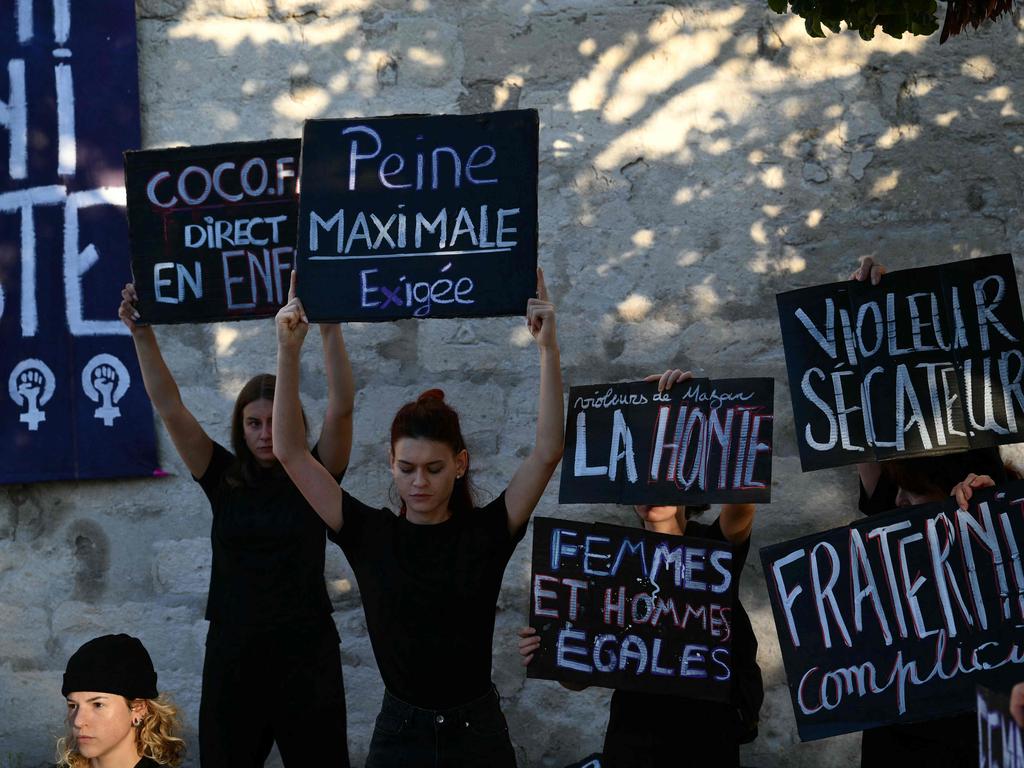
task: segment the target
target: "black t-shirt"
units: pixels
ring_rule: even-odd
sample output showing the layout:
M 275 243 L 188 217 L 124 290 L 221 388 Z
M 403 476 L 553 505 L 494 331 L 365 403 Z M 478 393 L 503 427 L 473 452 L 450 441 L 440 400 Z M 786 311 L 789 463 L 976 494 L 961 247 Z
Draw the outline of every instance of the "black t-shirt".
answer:
M 496 604 L 504 571 L 514 549 L 523 536 L 526 526 L 510 536 L 504 493 L 482 508 L 455 514 L 439 524 L 415 524 L 389 510 L 369 507 L 345 492 L 342 505 L 343 525 L 339 532 L 327 533 L 344 551 L 358 582 L 373 650 L 386 688 L 397 698 L 424 709 L 443 709 L 469 702 L 486 694 L 491 687 L 491 656 Z
M 221 631 L 258 631 L 287 625 L 293 629 L 322 624 L 332 610 L 324 579 L 325 546 L 327 527 L 280 467 L 262 470 L 252 485 L 235 486 L 228 482 L 227 473 L 236 460 L 233 454 L 215 442 L 207 472 L 197 480 L 209 499 L 213 514 L 211 536 L 213 557 L 206 619 L 217 624 Z
M 893 724 L 864 731 L 862 737 L 862 756 L 861 765 L 867 768 L 893 761 L 909 766 L 952 765 L 977 765 L 976 717 L 972 712 L 963 714 L 907 724 Z M 873 492 L 869 495 L 861 481 L 858 506 L 863 514 L 870 516 L 896 509 L 896 497 L 900 487 L 883 471 Z
M 739 598 L 739 581 L 750 547 L 749 536 L 743 543 L 733 546 L 731 595 L 733 603 L 731 614 L 731 629 L 732 693 L 729 705 L 678 696 L 631 691 L 615 690 L 612 697 L 612 712 L 608 730 L 621 729 L 650 734 L 653 749 L 661 741 L 659 734 L 663 736 L 666 749 L 670 742 L 674 749 L 689 738 L 704 739 L 707 735 L 685 731 L 688 719 L 692 720 L 695 712 L 715 712 L 724 717 L 735 717 L 734 722 L 721 722 L 719 738 L 728 739 L 735 738 L 741 720 L 754 719 L 753 728 L 764 697 L 762 674 L 756 661 L 757 643 L 750 620 Z M 710 525 L 694 519 L 687 520 L 685 536 L 727 542 L 717 517 Z
M 895 723 L 862 731 L 860 764 L 866 768 L 887 765 L 894 761 L 906 766 L 953 765 L 969 765 L 964 760 L 978 752 L 976 718 L 972 713 L 914 723 Z M 878 515 L 896 508 L 896 497 L 900 487 L 884 472 L 869 496 L 863 482 L 860 483 L 860 497 L 857 502 L 857 508 L 866 515 Z
M 883 472 L 880 476 L 872 494 L 868 494 L 862 482 L 860 484 L 858 507 L 863 514 L 870 516 L 896 509 L 896 497 L 898 493 L 898 486 Z

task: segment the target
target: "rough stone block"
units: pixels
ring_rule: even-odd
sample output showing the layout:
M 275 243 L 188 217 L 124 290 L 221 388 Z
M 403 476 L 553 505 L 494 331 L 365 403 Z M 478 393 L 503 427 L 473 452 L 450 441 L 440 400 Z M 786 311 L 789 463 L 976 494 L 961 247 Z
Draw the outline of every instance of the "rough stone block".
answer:
M 51 620 L 52 630 L 56 643 L 55 657 L 64 661 L 85 642 L 99 635 L 125 633 L 138 637 L 147 648 L 158 671 L 166 670 L 201 669 L 202 649 L 197 647 L 194 641 L 189 641 L 189 630 L 195 620 L 194 611 L 183 607 L 167 607 L 152 603 L 134 602 L 110 605 L 95 605 L 74 601 L 67 601 L 55 606 Z
M 165 593 L 206 595 L 208 591 L 212 561 L 211 545 L 208 538 L 159 541 L 154 543 L 154 577 L 157 589 Z
M 23 662 L 47 658 L 48 654 L 46 645 L 49 638 L 48 626 L 49 618 L 47 611 L 39 607 L 29 607 L 0 603 L 0 627 L 4 628 L 0 635 L 0 659 Z

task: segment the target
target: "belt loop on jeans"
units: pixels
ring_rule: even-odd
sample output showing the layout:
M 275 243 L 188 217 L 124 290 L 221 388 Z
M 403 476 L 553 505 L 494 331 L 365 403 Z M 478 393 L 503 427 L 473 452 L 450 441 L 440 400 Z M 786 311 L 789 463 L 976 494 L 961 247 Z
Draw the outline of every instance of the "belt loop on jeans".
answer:
M 404 701 L 395 696 L 385 688 L 384 695 L 384 706 L 390 706 L 397 707 L 403 710 L 403 715 L 407 717 L 419 714 L 429 717 L 435 724 L 440 725 L 449 720 L 456 720 L 464 716 L 464 713 L 473 711 L 481 706 L 490 703 L 498 707 L 500 698 L 496 688 L 492 683 L 489 691 L 476 699 L 448 708 L 435 710 L 422 708 Z

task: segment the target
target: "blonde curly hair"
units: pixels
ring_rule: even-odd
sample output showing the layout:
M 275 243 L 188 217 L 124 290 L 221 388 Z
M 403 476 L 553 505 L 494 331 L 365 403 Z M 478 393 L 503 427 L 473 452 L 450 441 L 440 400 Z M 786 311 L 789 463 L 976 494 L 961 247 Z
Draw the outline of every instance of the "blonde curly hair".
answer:
M 141 756 L 150 758 L 159 764 L 175 768 L 182 762 L 186 750 L 184 740 L 179 736 L 182 730 L 177 708 L 164 694 L 155 699 L 143 699 L 147 706 L 147 710 L 135 732 L 136 747 Z M 77 743 L 69 727 L 68 733 L 57 741 L 57 768 L 88 768 L 90 762 L 77 750 Z M 124 699 L 130 708 L 134 702 Z

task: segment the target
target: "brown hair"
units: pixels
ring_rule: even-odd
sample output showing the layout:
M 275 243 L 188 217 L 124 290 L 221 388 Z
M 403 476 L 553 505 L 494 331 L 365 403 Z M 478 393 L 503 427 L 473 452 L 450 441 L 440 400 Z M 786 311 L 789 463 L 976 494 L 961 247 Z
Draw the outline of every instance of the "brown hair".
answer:
M 236 460 L 226 475 L 227 482 L 234 487 L 258 485 L 264 468 L 256 461 L 245 440 L 243 412 L 246 406 L 258 400 L 266 400 L 272 403 L 275 395 L 276 377 L 272 374 L 263 373 L 253 377 L 241 388 L 234 405 L 231 420 L 231 444 Z M 302 413 L 304 431 L 308 432 L 308 425 L 304 410 Z M 276 474 L 284 472 L 278 463 L 273 470 Z
M 444 401 L 444 391 L 435 388 L 423 392 L 417 399 L 402 406 L 395 416 L 391 426 L 390 441 L 392 452 L 398 440 L 402 438 L 425 439 L 445 444 L 456 454 L 466 449 L 457 412 Z M 467 467 L 461 478 L 456 478 L 448 507 L 453 514 L 470 511 L 476 506 L 467 459 Z M 401 509 L 404 513 L 404 501 Z
M 185 743 L 180 736 L 182 729 L 177 708 L 166 696 L 162 695 L 156 699 L 145 699 L 147 710 L 140 723 L 135 729 L 135 743 L 137 751 L 141 756 L 150 758 L 161 765 L 177 767 L 185 756 Z M 67 735 L 57 741 L 57 768 L 88 768 L 90 762 L 78 750 L 77 742 L 69 727 Z M 134 703 L 120 697 L 130 707 Z

